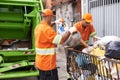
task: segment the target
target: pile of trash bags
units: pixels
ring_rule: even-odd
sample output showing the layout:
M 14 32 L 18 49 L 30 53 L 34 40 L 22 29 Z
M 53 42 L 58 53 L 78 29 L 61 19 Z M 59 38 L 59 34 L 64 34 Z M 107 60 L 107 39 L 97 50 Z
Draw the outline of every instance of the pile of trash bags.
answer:
M 106 36 L 102 38 L 99 39 L 101 40 L 96 41 L 94 45 L 95 49 L 96 47 L 100 47 L 104 49 L 105 51 L 105 52 L 104 56 L 108 58 L 119 59 L 120 61 L 120 38 L 116 36 Z

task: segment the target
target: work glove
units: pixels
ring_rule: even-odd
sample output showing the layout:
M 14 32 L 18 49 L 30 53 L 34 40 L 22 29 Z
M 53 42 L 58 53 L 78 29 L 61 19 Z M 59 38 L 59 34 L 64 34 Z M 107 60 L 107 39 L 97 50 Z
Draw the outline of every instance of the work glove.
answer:
M 94 42 L 93 47 L 96 48 L 99 46 L 99 41 L 95 41 L 97 42 Z
M 69 29 L 69 30 L 72 35 L 73 32 L 77 32 L 76 26 L 75 28 L 74 26 Z
M 94 47 L 89 46 L 88 48 L 85 48 L 81 51 L 84 53 L 91 53 L 93 51 Z
M 94 47 L 89 46 L 88 49 L 87 47 L 88 53 L 89 53 L 93 51 Z
M 62 23 L 61 20 L 63 19 L 59 19 L 54 22 L 57 24 Z

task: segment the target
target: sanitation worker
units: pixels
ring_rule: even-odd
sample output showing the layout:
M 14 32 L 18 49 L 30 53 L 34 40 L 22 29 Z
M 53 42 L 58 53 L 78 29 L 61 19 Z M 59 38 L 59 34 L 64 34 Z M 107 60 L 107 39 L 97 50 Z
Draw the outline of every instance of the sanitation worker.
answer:
M 90 13 L 86 13 L 85 15 L 84 13 L 82 20 L 76 23 L 75 23 L 73 27 L 75 27 L 76 28 L 78 32 L 80 32 L 82 40 L 86 43 L 88 43 L 90 37 L 92 37 L 94 41 L 94 42 L 98 39 L 96 38 L 97 36 L 95 30 L 92 24 L 90 23 L 94 20 L 92 20 L 92 15 Z M 79 44 L 75 47 L 74 48 L 78 50 L 81 50 L 85 47 L 81 44 Z M 91 47 L 91 49 L 92 49 L 92 48 Z
M 57 34 L 57 32 L 55 32 L 52 26 L 50 25 L 52 25 L 51 22 L 53 15 L 53 14 L 52 10 L 48 9 L 45 9 L 42 13 L 42 20 L 36 27 L 34 31 L 35 39 L 35 47 L 36 51 L 35 66 L 38 68 L 40 76 L 39 74 L 39 80 L 58 80 L 58 72 L 56 66 L 56 46 L 57 44 L 61 44 L 65 42 L 68 38 L 70 35 L 71 34 L 76 31 L 76 28 L 75 27 L 71 27 L 68 31 L 66 31 L 64 35 L 60 36 L 62 35 Z

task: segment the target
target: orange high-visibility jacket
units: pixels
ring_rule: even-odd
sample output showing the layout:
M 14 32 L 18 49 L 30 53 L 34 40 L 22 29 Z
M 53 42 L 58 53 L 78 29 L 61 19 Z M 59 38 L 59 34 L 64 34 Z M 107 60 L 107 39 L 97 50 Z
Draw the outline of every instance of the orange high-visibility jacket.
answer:
M 45 21 L 41 21 L 41 23 L 36 26 L 34 34 L 35 34 L 35 39 L 36 55 L 35 64 L 38 69 L 47 71 L 50 70 L 55 69 L 56 67 L 56 54 L 55 49 L 56 51 L 56 45 L 54 44 L 59 44 L 62 38 L 62 36 L 57 34 L 52 27 L 48 25 Z
M 78 22 L 74 25 L 80 33 L 83 40 L 87 42 L 88 42 L 89 38 L 89 37 L 93 37 L 97 34 L 96 33 L 94 29 L 92 24 L 86 25 L 88 26 L 84 29 L 82 26 L 81 22 L 82 21 Z

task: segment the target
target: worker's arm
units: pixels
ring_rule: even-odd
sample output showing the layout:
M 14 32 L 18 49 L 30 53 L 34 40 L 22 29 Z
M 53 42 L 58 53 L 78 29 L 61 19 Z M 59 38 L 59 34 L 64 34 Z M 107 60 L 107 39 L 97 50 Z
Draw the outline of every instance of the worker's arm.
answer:
M 69 37 L 71 33 L 69 32 L 71 31 L 69 31 L 65 32 L 65 33 L 62 37 L 60 44 L 63 44 Z
M 80 40 L 80 41 L 86 49 L 87 48 L 90 46 L 86 43 L 86 42 L 81 39 Z
M 87 47 L 87 51 L 85 52 L 90 53 L 94 48 L 90 46 L 86 43 L 86 42 L 81 39 L 80 40 L 80 41 L 83 45 L 86 49 Z
M 70 34 L 71 34 L 77 30 L 73 27 L 71 27 L 68 31 L 64 32 L 66 33 L 62 35 L 62 36 L 56 33 L 53 29 L 49 29 L 49 31 L 46 31 L 46 32 L 48 36 L 48 40 L 50 43 L 52 39 L 52 43 L 57 45 L 58 44 L 62 44 L 69 38 Z M 51 33 L 51 34 L 50 35 L 50 33 Z
M 69 38 L 70 34 L 71 34 L 77 31 L 78 30 L 74 27 L 72 27 L 67 31 L 66 32 L 62 37 L 60 44 L 62 44 Z

